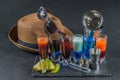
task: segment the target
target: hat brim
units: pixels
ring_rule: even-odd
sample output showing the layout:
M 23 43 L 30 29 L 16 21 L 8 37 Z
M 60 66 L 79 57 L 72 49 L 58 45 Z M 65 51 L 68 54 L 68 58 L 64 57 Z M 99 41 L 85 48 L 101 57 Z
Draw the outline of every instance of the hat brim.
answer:
M 17 29 L 17 25 L 14 25 L 10 30 L 8 34 L 8 38 L 9 38 L 11 42 L 19 48 L 28 52 L 37 53 L 38 53 L 38 49 L 36 49 L 23 45 L 19 43 L 18 42 L 18 36 L 17 32 L 18 34 Z M 63 27 L 65 34 L 69 35 L 73 35 L 74 34 L 70 31 L 72 30 L 70 30 L 64 26 Z

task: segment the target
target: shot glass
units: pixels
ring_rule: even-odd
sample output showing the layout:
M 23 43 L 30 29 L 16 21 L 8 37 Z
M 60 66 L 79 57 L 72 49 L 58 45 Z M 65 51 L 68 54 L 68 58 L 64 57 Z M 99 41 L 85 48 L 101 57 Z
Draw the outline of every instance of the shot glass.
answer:
M 94 44 L 95 40 L 93 36 L 84 35 L 84 59 L 85 59 L 89 60 L 90 58 L 90 49 L 94 47 Z
M 61 39 L 61 45 L 60 43 L 62 50 L 62 63 L 64 66 L 68 66 L 68 63 L 72 62 L 71 61 L 71 56 L 72 46 L 72 42 L 71 37 L 70 37 L 66 35 L 66 36 Z
M 73 57 L 73 62 L 79 65 L 81 65 L 81 63 L 83 52 L 83 35 L 79 34 L 74 34 L 72 37 L 72 41 L 73 49 L 72 53 Z
M 48 37 L 46 36 L 41 36 L 37 37 L 37 39 L 38 47 L 40 59 L 44 59 L 48 57 L 49 56 L 48 49 Z
M 96 47 L 100 49 L 101 50 L 100 59 L 100 63 L 103 63 L 105 61 L 105 57 L 107 44 L 107 35 L 103 34 L 99 35 L 96 39 Z
M 60 47 L 61 39 L 59 38 L 55 39 L 50 39 L 50 57 L 53 62 L 59 62 L 60 60 Z
M 47 71 L 45 59 L 48 57 L 49 57 L 48 48 L 48 37 L 46 36 L 40 36 L 38 37 L 37 38 L 38 48 L 39 52 L 40 60 L 42 64 L 41 69 L 42 67 L 42 73 L 45 73 Z

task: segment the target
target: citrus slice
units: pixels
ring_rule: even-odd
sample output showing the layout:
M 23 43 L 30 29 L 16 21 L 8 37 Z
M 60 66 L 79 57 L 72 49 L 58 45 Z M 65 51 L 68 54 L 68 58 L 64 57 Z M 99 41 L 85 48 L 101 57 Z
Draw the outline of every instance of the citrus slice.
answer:
M 54 70 L 55 68 L 55 66 L 51 60 L 50 62 L 50 66 L 49 70 Z
M 41 61 L 41 65 L 42 73 L 45 73 L 46 72 L 48 68 L 46 64 L 46 60 L 42 59 Z
M 57 63 L 54 70 L 51 71 L 51 73 L 55 73 L 59 72 L 60 68 L 60 64 Z
M 38 63 L 33 66 L 33 70 L 36 71 L 41 71 L 42 67 L 41 69 L 41 61 L 38 62 Z
M 46 58 L 46 64 L 48 68 L 48 70 L 51 70 L 55 69 L 55 66 L 52 61 L 48 58 Z

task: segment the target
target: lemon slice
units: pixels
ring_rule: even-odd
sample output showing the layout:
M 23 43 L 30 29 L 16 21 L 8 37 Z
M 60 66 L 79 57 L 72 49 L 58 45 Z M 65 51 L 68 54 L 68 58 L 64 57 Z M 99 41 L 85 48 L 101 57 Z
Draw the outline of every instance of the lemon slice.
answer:
M 33 66 L 33 70 L 36 71 L 41 71 L 42 69 L 41 65 L 41 61 L 38 62 L 38 63 Z
M 59 72 L 60 68 L 60 64 L 57 63 L 54 70 L 51 71 L 51 73 L 55 73 Z
M 42 73 L 45 73 L 46 72 L 48 68 L 46 64 L 46 60 L 42 59 L 41 62 Z
M 38 63 L 33 66 L 34 71 L 38 71 L 36 72 L 40 71 L 39 72 L 41 71 L 43 73 L 44 73 L 48 70 L 54 70 L 55 68 L 55 66 L 52 61 L 48 58 L 44 59 L 43 59 L 38 62 Z

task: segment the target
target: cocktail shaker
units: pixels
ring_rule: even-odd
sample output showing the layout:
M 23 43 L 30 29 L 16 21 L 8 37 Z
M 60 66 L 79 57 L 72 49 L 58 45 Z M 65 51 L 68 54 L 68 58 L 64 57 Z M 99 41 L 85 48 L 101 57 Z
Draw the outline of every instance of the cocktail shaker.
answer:
M 90 57 L 91 55 L 90 60 L 90 66 L 91 70 L 98 70 L 100 67 L 100 56 L 101 50 L 97 48 L 91 48 L 90 51 Z

